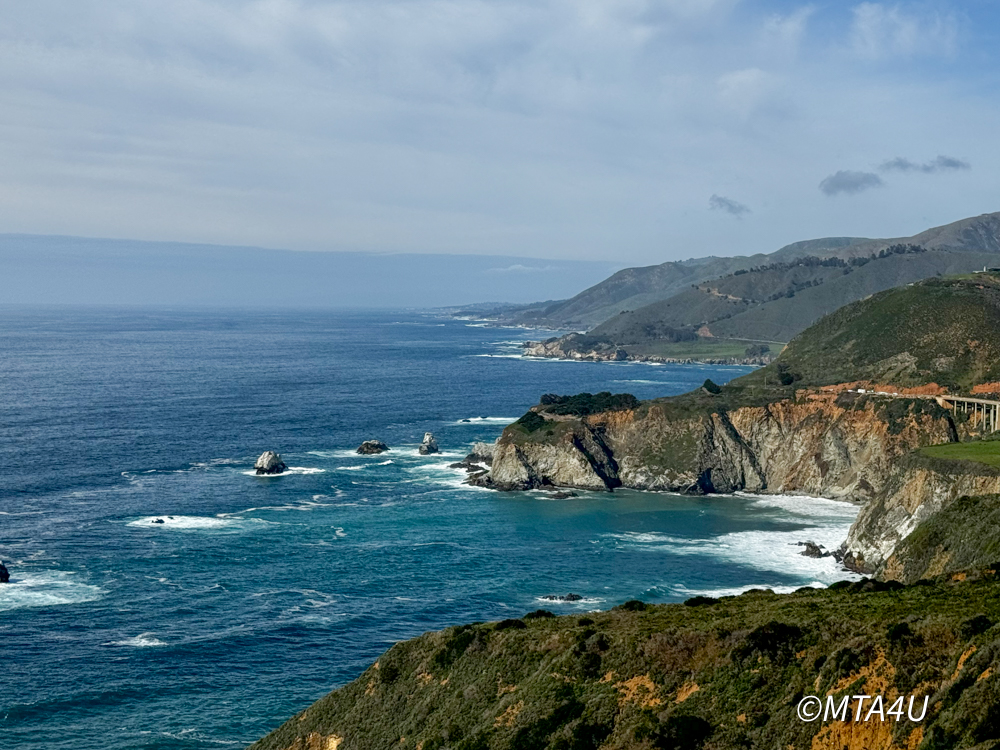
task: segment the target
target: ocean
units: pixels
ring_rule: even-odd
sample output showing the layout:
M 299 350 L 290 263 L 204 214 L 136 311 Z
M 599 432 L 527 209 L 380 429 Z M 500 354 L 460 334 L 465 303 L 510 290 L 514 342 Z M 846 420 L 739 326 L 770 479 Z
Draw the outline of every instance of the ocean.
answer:
M 762 587 L 784 590 L 849 578 L 832 559 L 805 559 L 795 543 L 810 539 L 832 548 L 842 541 L 858 509 L 848 504 L 812 498 L 733 496 L 691 497 L 620 490 L 555 501 L 543 493 L 500 494 L 463 485 L 464 472 L 449 468 L 476 441 L 492 441 L 544 393 L 629 392 L 642 399 L 685 392 L 709 377 L 720 384 L 749 370 L 739 367 L 564 362 L 523 358 L 520 343 L 538 332 L 494 328 L 417 311 L 294 312 L 0 307 L 0 444 L 6 456 L 0 476 L 0 556 L 12 573 L 12 584 L 0 585 L 0 747 L 88 750 L 239 748 L 251 743 L 332 689 L 351 680 L 393 643 L 447 625 L 512 617 L 543 607 L 561 614 L 608 608 L 633 598 L 660 603 Z M 291 469 L 281 477 L 255 477 L 252 463 L 263 450 L 279 451 Z M 391 452 L 359 457 L 353 449 L 372 437 L 389 443 Z M 435 433 L 443 453 L 422 457 L 415 450 L 426 430 Z M 583 598 L 571 603 L 543 599 L 570 592 Z

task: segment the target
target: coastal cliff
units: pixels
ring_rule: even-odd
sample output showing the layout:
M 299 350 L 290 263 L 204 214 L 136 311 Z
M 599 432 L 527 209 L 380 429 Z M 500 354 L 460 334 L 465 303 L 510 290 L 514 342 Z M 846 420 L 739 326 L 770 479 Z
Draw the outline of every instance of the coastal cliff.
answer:
M 579 417 L 552 415 L 539 406 L 530 413 L 539 418 L 519 421 L 508 427 L 498 441 L 491 470 L 475 482 L 506 491 L 552 486 L 605 490 L 617 487 L 690 493 L 727 493 L 737 491 L 803 494 L 866 501 L 879 491 L 895 460 L 916 447 L 958 440 L 959 428 L 949 411 L 928 400 L 902 399 L 890 403 L 858 394 L 799 390 L 790 398 L 759 404 L 728 406 L 720 398 L 718 408 L 711 397 L 647 402 L 635 409 L 608 411 Z

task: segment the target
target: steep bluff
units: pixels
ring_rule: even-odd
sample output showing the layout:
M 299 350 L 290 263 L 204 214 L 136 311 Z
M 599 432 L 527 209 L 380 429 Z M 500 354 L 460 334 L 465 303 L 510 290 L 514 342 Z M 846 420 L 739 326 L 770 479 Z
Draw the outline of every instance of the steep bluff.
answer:
M 612 490 L 618 487 L 692 494 L 747 492 L 800 494 L 847 500 L 864 505 L 840 551 L 850 569 L 887 578 L 913 579 L 896 551 L 901 542 L 924 522 L 963 497 L 1000 493 L 1000 471 L 978 463 L 932 460 L 914 451 L 923 446 L 954 442 L 976 436 L 968 421 L 927 399 L 890 399 L 848 392 L 799 390 L 794 397 L 763 404 L 706 408 L 712 400 L 703 398 L 699 406 L 681 406 L 670 400 L 643 403 L 639 407 L 576 417 L 546 414 L 543 407 L 506 429 L 496 445 L 492 469 L 470 481 L 483 486 L 510 491 L 547 487 Z M 956 568 L 946 562 L 927 569 L 935 574 Z M 977 558 L 966 564 L 986 562 Z
M 800 391 L 792 398 L 761 404 L 714 409 L 711 404 L 687 408 L 667 400 L 643 403 L 638 409 L 604 412 L 579 418 L 552 416 L 542 412 L 530 431 L 519 422 L 508 427 L 498 441 L 491 471 L 476 481 L 480 484 L 504 490 L 524 490 L 548 485 L 600 490 L 618 487 L 690 493 L 745 491 L 805 494 L 867 502 L 883 485 L 894 461 L 915 447 L 957 440 L 960 429 L 947 411 L 928 401 L 904 399 L 891 403 L 844 393 Z

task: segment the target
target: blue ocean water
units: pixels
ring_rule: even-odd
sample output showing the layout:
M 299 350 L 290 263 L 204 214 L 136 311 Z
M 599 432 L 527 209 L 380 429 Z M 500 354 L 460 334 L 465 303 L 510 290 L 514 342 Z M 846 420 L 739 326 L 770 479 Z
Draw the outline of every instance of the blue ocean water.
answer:
M 554 501 L 542 493 L 504 494 L 464 486 L 462 472 L 449 468 L 476 440 L 492 440 L 545 392 L 628 391 L 641 398 L 681 393 L 710 378 L 724 383 L 747 368 L 540 361 L 519 357 L 519 345 L 532 332 L 490 328 L 416 312 L 334 313 L 0 308 L 0 442 L 5 458 L 0 478 L 0 556 L 12 571 L 12 584 L 0 587 L 0 748 L 98 749 L 243 747 L 357 673 L 396 641 L 451 624 L 516 616 L 543 606 L 561 613 L 609 607 L 626 600 L 678 601 L 697 593 L 826 583 L 846 576 L 832 561 L 803 558 L 794 542 L 809 538 L 832 547 L 842 540 L 857 509 L 845 504 L 804 498 L 735 496 L 700 498 L 622 491 Z M 293 469 L 284 476 L 262 479 L 251 472 L 257 454 L 277 449 Z M 369 437 L 385 440 L 393 450 L 379 456 L 357 456 L 353 448 Z M 425 431 L 434 432 L 444 453 L 422 458 L 415 449 Z M 573 592 L 585 598 L 572 604 L 546 602 L 540 597 Z

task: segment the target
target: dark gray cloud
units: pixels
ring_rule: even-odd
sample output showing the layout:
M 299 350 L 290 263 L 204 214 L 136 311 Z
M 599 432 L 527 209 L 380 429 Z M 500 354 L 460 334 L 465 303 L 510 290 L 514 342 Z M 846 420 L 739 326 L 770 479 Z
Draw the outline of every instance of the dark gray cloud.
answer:
M 882 186 L 884 184 L 881 178 L 875 173 L 857 171 L 843 170 L 825 178 L 819 185 L 820 191 L 829 196 L 834 196 L 841 193 L 854 194 L 859 193 L 870 188 Z
M 751 213 L 751 209 L 747 206 L 737 201 L 715 194 L 709 198 L 709 210 L 721 210 L 739 218 L 747 214 Z
M 956 158 L 943 155 L 940 155 L 933 160 L 922 164 L 914 162 L 902 157 L 897 157 L 882 163 L 879 168 L 882 172 L 920 172 L 928 174 L 944 171 L 971 169 L 971 165 L 967 162 Z

